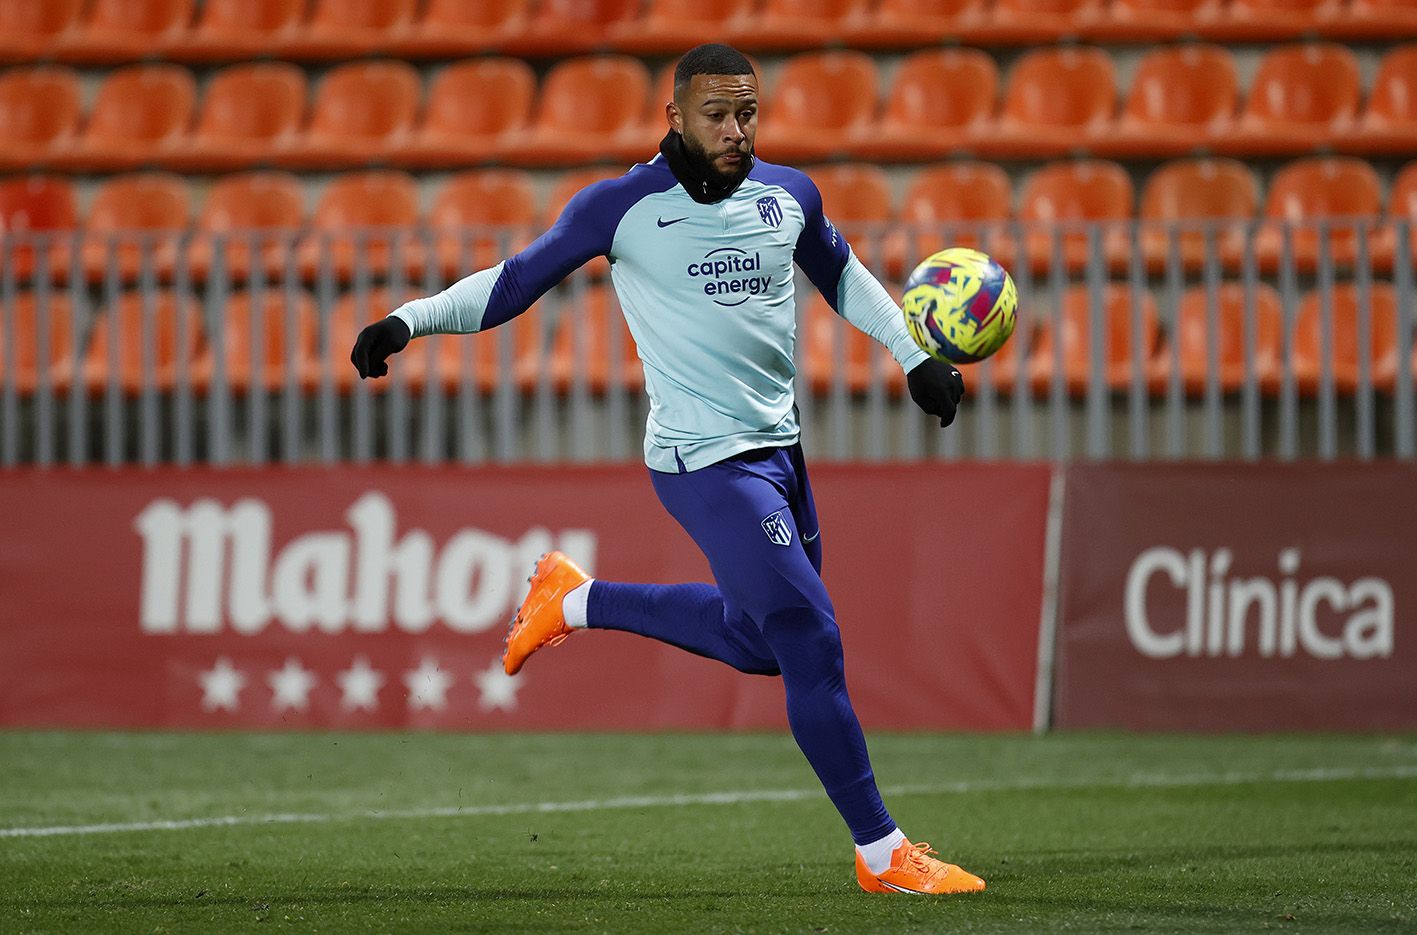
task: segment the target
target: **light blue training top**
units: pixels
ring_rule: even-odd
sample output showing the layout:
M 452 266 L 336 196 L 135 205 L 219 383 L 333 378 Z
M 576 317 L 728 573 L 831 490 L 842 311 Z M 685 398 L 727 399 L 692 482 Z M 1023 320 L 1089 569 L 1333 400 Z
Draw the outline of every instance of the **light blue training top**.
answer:
M 859 261 L 824 214 L 819 190 L 802 171 L 757 161 L 733 194 L 711 205 L 695 201 L 678 181 L 661 154 L 617 178 L 593 184 L 575 194 L 556 223 L 523 251 L 489 269 L 475 273 L 434 296 L 408 302 L 393 312 L 417 335 L 482 332 L 520 314 L 575 269 L 598 255 L 611 262 L 611 278 L 643 365 L 650 408 L 644 442 L 645 461 L 651 469 L 670 473 L 692 471 L 753 448 L 790 445 L 800 437 L 794 398 L 796 324 L 793 265 L 795 261 L 840 315 L 887 347 L 906 372 L 927 358 L 911 339 L 898 306 Z

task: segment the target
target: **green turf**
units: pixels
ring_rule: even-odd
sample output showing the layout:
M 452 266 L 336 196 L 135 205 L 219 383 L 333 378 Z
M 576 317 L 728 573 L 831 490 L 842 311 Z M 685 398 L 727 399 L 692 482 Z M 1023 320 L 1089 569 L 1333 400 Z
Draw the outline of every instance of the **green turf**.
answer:
M 814 778 L 788 737 L 775 735 L 453 735 L 44 733 L 0 733 L 0 829 L 301 812 L 333 820 L 0 839 L 0 932 L 125 931 L 205 932 L 288 927 L 312 931 L 693 932 L 1036 931 L 1417 931 L 1417 737 L 1136 737 L 1108 734 L 1024 736 L 873 735 L 873 757 L 892 812 L 905 829 L 989 880 L 984 895 L 930 899 L 862 894 L 853 880 L 849 840 L 824 796 L 735 804 L 652 804 L 573 811 L 375 819 L 368 812 L 771 790 L 813 790 Z

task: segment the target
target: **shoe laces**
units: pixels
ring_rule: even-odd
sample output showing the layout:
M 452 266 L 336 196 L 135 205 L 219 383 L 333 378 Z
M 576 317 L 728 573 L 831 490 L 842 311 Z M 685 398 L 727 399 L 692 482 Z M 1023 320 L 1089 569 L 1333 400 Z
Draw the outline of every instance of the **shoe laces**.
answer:
M 936 859 L 932 859 L 929 855 L 937 853 L 928 842 L 912 843 L 905 856 L 904 866 L 914 870 L 927 878 L 943 871 L 947 867 L 944 863 Z

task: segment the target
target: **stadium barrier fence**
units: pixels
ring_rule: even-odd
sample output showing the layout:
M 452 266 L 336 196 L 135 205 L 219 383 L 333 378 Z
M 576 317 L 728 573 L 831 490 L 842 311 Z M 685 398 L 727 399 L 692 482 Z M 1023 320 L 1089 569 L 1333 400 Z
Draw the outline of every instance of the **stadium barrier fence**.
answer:
M 543 298 L 527 319 L 474 338 L 421 340 L 394 361 L 388 381 L 355 381 L 347 352 L 362 324 L 516 250 L 534 233 L 519 229 L 356 229 L 336 231 L 102 233 L 44 234 L 10 231 L 0 236 L 0 466 L 423 462 L 492 463 L 636 460 L 648 402 L 630 334 L 622 326 L 604 260 L 593 261 Z M 912 407 L 896 364 L 827 309 L 804 278 L 798 276 L 798 401 L 812 458 L 845 461 L 944 459 L 1256 459 L 1417 457 L 1417 388 L 1414 384 L 1414 238 L 1410 222 L 1358 218 L 1305 223 L 987 223 L 920 226 L 842 225 L 860 257 L 897 293 L 914 260 L 945 244 L 978 245 L 1012 270 L 1020 296 L 1019 329 L 997 358 L 965 368 L 970 399 L 951 431 L 937 432 Z
M 526 572 L 541 551 L 559 546 L 606 581 L 710 581 L 703 557 L 656 501 L 641 465 L 472 465 L 90 468 L 9 472 L 0 486 L 6 534 L 0 556 L 0 727 L 517 730 L 786 728 L 780 680 L 750 675 L 636 635 L 595 631 L 538 656 L 519 677 L 507 678 L 499 666 L 505 624 L 524 595 Z M 824 573 L 842 635 L 853 702 L 869 730 L 1014 730 L 1085 727 L 1185 730 L 1409 730 L 1417 728 L 1417 641 L 1414 636 L 1417 464 L 1384 462 L 1199 462 L 815 464 L 811 477 L 823 524 Z

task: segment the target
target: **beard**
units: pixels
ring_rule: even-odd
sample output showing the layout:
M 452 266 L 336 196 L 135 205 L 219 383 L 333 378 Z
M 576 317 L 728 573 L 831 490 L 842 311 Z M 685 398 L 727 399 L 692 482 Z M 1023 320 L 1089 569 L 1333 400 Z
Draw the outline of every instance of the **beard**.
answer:
M 727 189 L 734 189 L 746 178 L 754 163 L 751 155 L 745 154 L 736 165 L 728 170 L 718 168 L 703 145 L 687 135 L 681 135 L 685 154 L 693 170 L 703 178 L 711 181 Z

